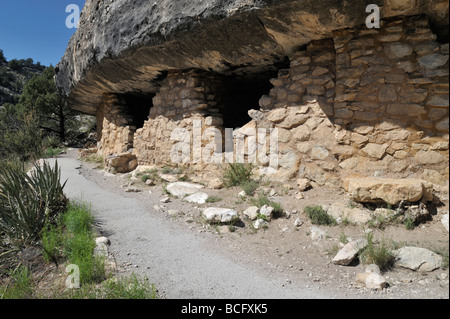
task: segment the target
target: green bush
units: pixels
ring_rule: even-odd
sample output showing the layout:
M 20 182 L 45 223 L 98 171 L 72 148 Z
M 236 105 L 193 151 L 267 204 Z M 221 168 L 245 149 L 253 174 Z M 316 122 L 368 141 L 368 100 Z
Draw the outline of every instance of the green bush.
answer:
M 65 210 L 67 200 L 63 193 L 63 189 L 65 185 L 61 185 L 60 179 L 61 173 L 57 162 L 53 168 L 45 161 L 42 167 L 36 164 L 30 176 L 21 169 L 16 166 L 12 165 L 0 167 L 0 233 L 3 233 L 8 239 L 10 243 L 16 247 L 22 247 L 31 244 L 39 239 L 45 225 L 56 223 L 59 214 Z
M 63 228 L 60 224 L 56 225 L 50 225 L 44 227 L 41 238 L 41 243 L 43 251 L 44 260 L 48 262 L 54 262 L 56 265 L 62 259 L 63 255 L 62 246 L 63 248 L 64 242 Z
M 373 234 L 371 233 L 367 235 L 367 240 L 368 244 L 359 254 L 359 259 L 365 264 L 374 264 L 378 265 L 381 270 L 386 270 L 391 268 L 395 262 L 395 258 L 390 249 L 388 244 L 384 240 L 379 244 L 375 244 L 373 238 Z
M 322 206 L 309 206 L 305 208 L 305 212 L 311 220 L 313 224 L 318 225 L 335 225 L 337 224 L 336 220 L 325 211 Z
M 223 169 L 223 174 L 222 178 L 225 186 L 226 187 L 238 186 L 243 184 L 252 180 L 253 175 L 252 171 L 254 167 L 250 164 L 234 163 L 230 163 L 227 167 Z
M 104 263 L 104 259 L 99 257 L 94 257 L 94 251 L 96 247 L 95 238 L 93 231 L 93 219 L 90 208 L 85 204 L 77 203 L 75 204 L 70 204 L 67 211 L 64 215 L 63 219 L 66 232 L 64 243 L 64 253 L 70 264 L 74 264 L 78 266 L 80 270 L 80 281 L 82 284 L 102 282 L 106 277 Z
M 11 283 L 4 287 L 0 287 L 0 299 L 30 299 L 33 297 L 33 293 L 34 289 L 33 289 L 31 273 L 27 267 L 21 266 L 15 271 L 10 274 Z
M 273 213 L 275 217 L 277 217 L 281 216 L 284 212 L 283 208 L 282 208 L 281 204 L 278 203 L 270 200 L 261 192 L 262 193 L 259 193 L 257 198 L 252 198 L 251 200 L 252 204 L 260 208 L 266 205 L 269 206 L 273 207 L 274 209 Z
M 255 192 L 258 188 L 259 187 L 259 183 L 257 181 L 253 180 L 248 180 L 242 183 L 241 184 L 242 189 L 243 189 L 247 196 L 253 196 Z

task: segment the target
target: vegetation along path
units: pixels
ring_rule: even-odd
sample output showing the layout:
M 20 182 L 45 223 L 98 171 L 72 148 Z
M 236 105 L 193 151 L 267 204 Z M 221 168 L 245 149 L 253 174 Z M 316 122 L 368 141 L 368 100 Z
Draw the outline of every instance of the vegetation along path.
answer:
M 151 282 L 155 283 L 161 295 L 166 298 L 284 298 L 335 298 L 339 296 L 310 288 L 285 285 L 282 278 L 277 279 L 269 278 L 257 269 L 251 269 L 235 261 L 230 260 L 220 253 L 220 245 L 209 240 L 161 217 L 151 207 L 146 207 L 136 199 L 125 197 L 103 188 L 82 176 L 79 171 L 80 163 L 76 158 L 76 152 L 70 150 L 66 156 L 57 158 L 62 170 L 62 180 L 68 180 L 64 193 L 71 199 L 79 199 L 92 204 L 94 215 L 111 242 L 111 251 L 115 256 L 117 264 L 130 263 L 135 267 L 134 272 L 146 274 Z M 160 201 L 155 197 L 155 202 Z

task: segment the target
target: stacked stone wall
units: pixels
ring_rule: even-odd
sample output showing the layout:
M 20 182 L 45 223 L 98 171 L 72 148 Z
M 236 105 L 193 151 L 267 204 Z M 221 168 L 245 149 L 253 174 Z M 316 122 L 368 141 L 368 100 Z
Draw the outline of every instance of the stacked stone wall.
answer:
M 335 31 L 332 38 L 312 42 L 290 56 L 290 68 L 280 70 L 277 78 L 271 80 L 273 88 L 259 100 L 260 109 L 248 111 L 252 121 L 235 133 L 234 151 L 239 139 L 244 139 L 246 160 L 257 158 L 256 163 L 262 173 L 278 180 L 306 178 L 318 185 L 341 186 L 343 177 L 356 174 L 368 176 L 397 177 L 419 177 L 441 185 L 448 184 L 449 140 L 448 44 L 438 43 L 430 28 L 426 17 L 419 16 L 383 22 L 381 29 L 369 29 L 365 27 Z M 148 121 L 134 133 L 119 101 L 108 97 L 102 105 L 104 117 L 100 152 L 105 153 L 132 148 L 140 165 L 153 165 L 172 166 L 182 164 L 209 175 L 220 174 L 216 164 L 195 161 L 206 146 L 213 153 L 224 148 L 224 140 L 215 149 L 211 129 L 224 135 L 222 112 L 224 94 L 234 94 L 223 90 L 221 77 L 216 74 L 196 70 L 170 72 L 155 97 Z M 258 128 L 267 131 L 278 128 L 278 166 L 275 170 L 269 162 L 260 160 L 255 154 L 266 146 Z M 179 163 L 174 163 L 172 153 L 176 145 L 189 150 L 189 156 L 184 156 Z M 198 129 L 204 138 L 199 142 L 193 141 L 193 132 Z M 224 153 L 220 163 L 227 163 Z

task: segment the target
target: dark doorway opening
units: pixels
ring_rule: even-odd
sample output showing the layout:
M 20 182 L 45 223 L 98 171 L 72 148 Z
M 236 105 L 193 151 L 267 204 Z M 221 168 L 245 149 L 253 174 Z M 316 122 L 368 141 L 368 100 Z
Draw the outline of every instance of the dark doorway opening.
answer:
M 149 116 L 150 110 L 153 105 L 153 98 L 156 94 L 142 94 L 130 93 L 128 94 L 124 94 L 123 96 L 127 109 L 126 113 L 131 117 L 133 126 L 136 126 L 136 129 L 143 128 L 145 121 L 147 121 Z
M 223 108 L 222 106 L 221 112 L 223 117 L 224 127 L 236 129 L 243 126 L 251 120 L 247 112 L 252 109 L 260 110 L 259 101 L 263 95 L 268 94 L 273 86 L 270 82 L 271 79 L 277 76 L 277 72 L 271 72 L 266 74 L 246 78 L 238 77 L 227 77 L 224 81 L 222 97 Z

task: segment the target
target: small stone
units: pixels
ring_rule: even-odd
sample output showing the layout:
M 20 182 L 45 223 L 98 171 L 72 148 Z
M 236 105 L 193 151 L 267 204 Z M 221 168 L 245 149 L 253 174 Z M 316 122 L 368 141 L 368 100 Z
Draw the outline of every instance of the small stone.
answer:
M 252 206 L 248 208 L 243 212 L 244 216 L 253 221 L 256 220 L 259 212 L 259 208 L 255 206 Z
M 307 179 L 298 179 L 297 182 L 298 187 L 299 191 L 303 192 L 304 191 L 311 187 L 311 184 L 309 180 Z
M 297 218 L 294 222 L 294 226 L 297 227 L 299 227 L 303 225 L 303 221 L 299 218 Z
M 201 204 L 205 204 L 209 197 L 210 196 L 206 193 L 201 192 L 197 192 L 183 199 L 186 201 L 192 203 Z
M 382 276 L 378 274 L 374 273 L 371 273 L 366 279 L 366 288 L 370 289 L 374 289 L 381 290 L 387 287 L 387 283 L 386 279 Z
M 165 203 L 169 203 L 171 201 L 169 197 L 165 197 L 161 199 L 160 202 Z
M 262 219 L 258 219 L 254 222 L 253 227 L 258 230 L 259 229 L 267 225 L 267 222 Z
M 264 205 L 264 206 L 260 208 L 260 214 L 265 216 L 267 221 L 270 221 L 272 219 L 273 215 L 274 208 L 270 206 L 266 205 Z

